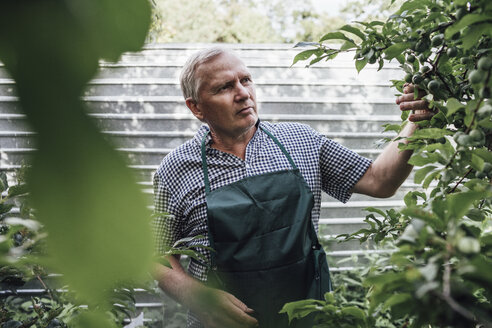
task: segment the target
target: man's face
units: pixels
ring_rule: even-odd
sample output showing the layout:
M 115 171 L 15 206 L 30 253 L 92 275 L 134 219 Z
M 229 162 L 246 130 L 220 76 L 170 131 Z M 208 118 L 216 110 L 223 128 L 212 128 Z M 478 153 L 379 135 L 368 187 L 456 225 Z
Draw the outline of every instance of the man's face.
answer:
M 194 104 L 195 110 L 192 110 L 195 116 L 199 119 L 208 124 L 211 129 L 217 136 L 228 137 L 237 137 L 247 132 L 254 126 L 258 119 L 255 89 L 249 71 L 241 60 L 234 55 L 229 53 L 224 53 L 199 66 L 196 74 L 199 84 L 198 94 L 199 100 Z

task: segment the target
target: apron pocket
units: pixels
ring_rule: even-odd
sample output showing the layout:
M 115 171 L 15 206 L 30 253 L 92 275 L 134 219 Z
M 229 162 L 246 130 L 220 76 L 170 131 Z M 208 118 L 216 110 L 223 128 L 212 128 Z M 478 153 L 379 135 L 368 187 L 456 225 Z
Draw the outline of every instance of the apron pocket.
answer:
M 313 254 L 315 270 L 315 276 L 311 286 L 309 290 L 308 297 L 314 299 L 323 300 L 325 292 L 331 292 L 332 290 L 331 280 L 327 261 L 326 254 L 321 246 L 317 249 L 313 249 Z

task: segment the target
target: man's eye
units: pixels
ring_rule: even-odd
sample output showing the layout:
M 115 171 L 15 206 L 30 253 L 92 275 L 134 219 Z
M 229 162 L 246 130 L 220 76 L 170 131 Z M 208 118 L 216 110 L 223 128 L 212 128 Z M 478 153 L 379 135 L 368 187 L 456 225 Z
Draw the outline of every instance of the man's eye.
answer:
M 252 79 L 250 77 L 246 77 L 242 79 L 242 82 L 245 83 L 252 82 Z

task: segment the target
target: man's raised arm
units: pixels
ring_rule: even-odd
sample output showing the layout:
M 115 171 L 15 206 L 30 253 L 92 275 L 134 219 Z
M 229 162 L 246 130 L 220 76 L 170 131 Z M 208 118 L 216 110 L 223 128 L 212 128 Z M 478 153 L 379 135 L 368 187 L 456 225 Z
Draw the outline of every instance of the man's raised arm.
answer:
M 369 195 L 374 197 L 383 198 L 392 197 L 409 175 L 413 167 L 408 161 L 412 154 L 412 150 L 405 150 L 401 151 L 398 147 L 398 143 L 404 143 L 408 142 L 405 139 L 392 141 L 371 165 L 363 176 L 354 187 L 352 191 L 358 193 Z M 413 122 L 430 119 L 435 113 L 429 110 L 427 102 L 420 98 L 424 95 L 420 94 L 418 98 L 414 100 L 414 89 L 413 85 L 404 85 L 404 95 L 397 98 L 396 102 L 400 107 L 401 110 L 412 110 L 412 114 L 409 115 L 409 122 L 400 133 L 398 137 L 410 137 L 418 127 Z

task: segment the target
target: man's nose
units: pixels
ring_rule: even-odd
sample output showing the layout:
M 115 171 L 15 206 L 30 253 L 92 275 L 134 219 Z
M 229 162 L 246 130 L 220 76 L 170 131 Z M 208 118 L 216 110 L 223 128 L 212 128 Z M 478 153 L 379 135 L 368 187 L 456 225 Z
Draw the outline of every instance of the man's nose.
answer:
M 238 83 L 236 87 L 236 91 L 235 100 L 237 101 L 241 101 L 250 97 L 250 91 L 247 87 L 240 83 Z

